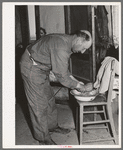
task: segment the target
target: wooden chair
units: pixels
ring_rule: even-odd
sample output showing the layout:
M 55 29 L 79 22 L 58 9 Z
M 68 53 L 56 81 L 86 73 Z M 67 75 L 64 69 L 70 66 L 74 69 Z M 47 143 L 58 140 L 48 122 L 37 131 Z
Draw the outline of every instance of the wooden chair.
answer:
M 115 73 L 115 61 L 114 59 L 111 63 L 111 74 L 110 78 L 109 87 L 107 93 L 106 100 L 107 98 L 106 102 L 100 102 L 96 101 L 96 103 L 94 100 L 86 102 L 84 101 L 77 100 L 80 109 L 79 114 L 79 132 L 79 142 L 81 146 L 83 142 L 84 143 L 87 142 L 91 142 L 106 141 L 113 140 L 116 145 L 117 143 L 117 137 L 115 129 L 113 117 L 111 104 L 112 94 L 113 84 Z M 106 128 L 109 133 L 111 133 L 112 136 L 109 138 L 104 139 L 100 139 L 84 141 L 83 138 L 83 131 L 96 129 L 100 129 L 102 128 Z M 83 121 L 83 118 L 85 114 L 102 114 L 104 115 L 104 119 L 102 120 L 93 119 L 93 121 L 89 121 L 87 122 Z M 93 111 L 86 111 L 83 109 L 87 106 L 89 106 L 93 107 L 97 106 L 101 106 L 102 109 L 101 110 L 97 110 L 93 109 Z M 106 124 L 103 126 L 94 126 L 88 127 L 88 125 L 97 125 L 100 124 Z M 78 120 L 76 120 L 76 124 L 77 122 L 78 124 Z M 78 126 L 77 124 L 75 125 Z M 84 100 L 84 97 L 83 98 Z M 85 126 L 87 127 L 84 127 Z

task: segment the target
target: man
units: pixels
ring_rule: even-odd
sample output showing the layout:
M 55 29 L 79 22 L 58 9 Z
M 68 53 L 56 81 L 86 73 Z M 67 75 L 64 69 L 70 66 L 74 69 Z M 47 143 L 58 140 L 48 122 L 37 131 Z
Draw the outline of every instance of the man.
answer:
M 20 64 L 21 68 L 21 72 L 24 83 L 25 91 L 27 97 L 30 114 L 33 127 L 33 134 L 35 139 L 38 140 L 41 145 L 56 145 L 54 141 L 51 138 L 49 132 L 59 132 L 65 134 L 71 131 L 68 129 L 61 128 L 58 126 L 57 117 L 57 109 L 55 104 L 55 100 L 52 89 L 50 85 L 49 76 L 50 71 L 52 70 L 57 80 L 64 86 L 72 89 L 76 89 L 82 92 L 86 91 L 86 87 L 77 80 L 74 80 L 74 78 L 71 78 L 71 75 L 68 69 L 70 55 L 73 53 L 79 52 L 83 53 L 91 46 L 92 42 L 91 34 L 88 31 L 82 30 L 73 35 L 59 34 L 51 34 L 45 35 L 41 38 L 35 42 L 28 46 L 23 55 Z

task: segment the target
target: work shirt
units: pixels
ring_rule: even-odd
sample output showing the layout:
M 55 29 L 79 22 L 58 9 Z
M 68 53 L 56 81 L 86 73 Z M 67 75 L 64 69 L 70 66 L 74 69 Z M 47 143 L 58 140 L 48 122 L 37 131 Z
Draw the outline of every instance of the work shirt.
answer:
M 63 85 L 69 88 L 74 89 L 77 85 L 78 82 L 72 79 L 71 80 L 69 69 L 69 60 L 70 56 L 72 53 L 71 49 L 72 47 L 72 41 L 75 37 L 75 36 L 63 34 L 49 34 L 44 36 L 27 47 L 28 50 L 32 58 L 42 70 L 47 71 L 52 70 L 58 81 Z

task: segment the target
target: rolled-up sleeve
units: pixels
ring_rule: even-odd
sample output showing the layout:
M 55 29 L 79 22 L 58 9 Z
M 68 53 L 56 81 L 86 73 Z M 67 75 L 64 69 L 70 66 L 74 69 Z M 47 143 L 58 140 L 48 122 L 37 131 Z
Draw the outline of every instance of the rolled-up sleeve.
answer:
M 59 48 L 61 49 L 53 50 L 52 49 L 51 55 L 52 71 L 55 75 L 58 81 L 63 85 L 69 88 L 74 89 L 77 85 L 78 82 L 71 79 L 70 75 L 71 75 L 68 68 L 69 66 L 69 59 L 70 55 L 67 53 L 67 49 Z

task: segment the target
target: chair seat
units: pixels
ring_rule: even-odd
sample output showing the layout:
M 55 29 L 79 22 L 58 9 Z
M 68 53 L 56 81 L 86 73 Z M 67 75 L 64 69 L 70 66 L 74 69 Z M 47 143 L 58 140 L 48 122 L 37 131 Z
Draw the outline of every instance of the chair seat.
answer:
M 77 101 L 79 104 L 80 105 L 86 105 L 87 107 L 87 105 L 91 106 L 96 105 L 107 105 L 107 102 L 94 102 L 90 101 L 90 102 L 81 101 L 77 100 Z

